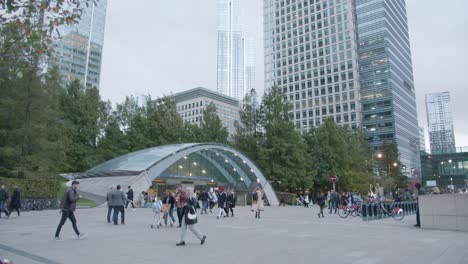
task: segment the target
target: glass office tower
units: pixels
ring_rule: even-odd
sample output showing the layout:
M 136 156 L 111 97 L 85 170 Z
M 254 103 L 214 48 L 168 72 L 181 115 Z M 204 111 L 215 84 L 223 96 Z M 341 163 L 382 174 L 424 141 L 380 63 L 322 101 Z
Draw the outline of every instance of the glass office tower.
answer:
M 104 38 L 106 12 L 107 4 L 107 0 L 99 0 L 96 4 L 90 3 L 88 7 L 85 7 L 79 23 L 71 26 L 64 26 L 60 27 L 60 39 L 54 43 L 54 53 L 52 59 L 52 64 L 58 66 L 62 74 L 67 81 L 71 81 L 78 78 L 87 88 L 94 87 L 99 88 Z
M 240 0 L 218 0 L 218 11 L 217 9 L 218 29 L 217 56 L 217 91 L 223 94 L 242 100 L 244 95 L 244 42 L 239 21 L 240 17 Z
M 265 89 L 277 86 L 282 90 L 285 96 L 293 105 L 290 115 L 297 128 L 305 131 L 314 126 L 320 126 L 324 118 L 333 118 L 337 124 L 363 128 L 371 147 L 377 152 L 384 143 L 397 143 L 402 167 L 411 169 L 413 176 L 419 176 L 420 166 L 418 149 L 419 143 L 419 136 L 406 11 L 404 0 L 264 0 L 264 13 Z
M 297 128 L 303 131 L 307 131 L 312 127 L 318 127 L 327 118 L 333 118 L 337 124 L 349 126 L 353 128 L 361 126 L 360 103 L 360 92 L 357 61 L 357 48 L 355 18 L 352 1 L 301 1 L 279 0 L 264 0 L 264 22 L 265 90 L 275 86 L 282 90 L 286 99 L 293 105 L 290 115 Z
M 431 153 L 435 154 L 440 153 L 448 153 L 455 152 L 455 141 L 453 123 L 449 92 L 442 92 L 440 93 L 426 94 L 426 106 L 428 122 L 429 133 Z
M 420 173 L 419 148 L 419 135 L 412 64 L 405 1 L 401 0 L 356 0 L 355 5 L 357 21 L 359 48 L 359 57 L 361 92 L 363 109 L 363 127 L 366 131 L 367 139 L 376 152 L 383 143 L 397 143 L 400 161 L 404 167 L 411 169 L 411 176 L 418 177 Z

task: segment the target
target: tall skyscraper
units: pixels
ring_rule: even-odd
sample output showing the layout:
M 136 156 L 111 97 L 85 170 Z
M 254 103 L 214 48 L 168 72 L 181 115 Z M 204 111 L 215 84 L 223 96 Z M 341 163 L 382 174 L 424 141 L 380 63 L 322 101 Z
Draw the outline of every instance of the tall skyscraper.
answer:
M 250 40 L 246 40 L 242 33 L 240 23 L 240 0 L 218 0 L 218 8 L 217 12 L 218 26 L 217 59 L 217 91 L 223 94 L 242 100 L 247 91 L 252 89 L 255 78 L 255 72 L 253 42 Z
M 84 9 L 79 23 L 71 26 L 63 26 L 59 28 L 61 38 L 54 43 L 54 52 L 51 63 L 58 66 L 61 72 L 68 81 L 75 79 L 79 79 L 86 88 L 95 87 L 99 88 L 101 71 L 102 54 L 104 41 L 105 21 L 107 4 L 107 0 L 101 0 L 90 4 Z
M 455 152 L 455 141 L 453 123 L 449 92 L 442 92 L 440 93 L 426 94 L 426 107 L 427 113 L 429 134 L 431 153 L 437 154 L 438 153 Z
M 426 151 L 425 140 L 425 132 L 423 127 L 419 127 L 419 150 L 422 151 Z
M 320 1 L 264 0 L 265 89 L 278 86 L 293 106 L 290 114 L 297 128 L 305 131 L 314 126 L 319 126 L 325 118 L 333 118 L 337 124 L 363 128 L 370 144 L 375 152 L 385 143 L 397 143 L 402 165 L 419 174 L 420 168 L 418 149 L 419 137 L 406 13 L 404 0 L 324 0 Z

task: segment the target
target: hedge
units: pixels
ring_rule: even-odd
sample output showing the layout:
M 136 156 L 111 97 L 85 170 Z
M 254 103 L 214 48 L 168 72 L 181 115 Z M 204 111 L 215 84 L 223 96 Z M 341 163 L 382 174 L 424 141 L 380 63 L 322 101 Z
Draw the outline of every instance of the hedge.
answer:
M 56 198 L 57 194 L 60 189 L 62 183 L 59 181 L 50 180 L 30 179 L 6 178 L 0 178 L 0 185 L 5 185 L 10 196 L 10 198 L 13 192 L 13 186 L 16 185 L 20 188 L 22 198 Z

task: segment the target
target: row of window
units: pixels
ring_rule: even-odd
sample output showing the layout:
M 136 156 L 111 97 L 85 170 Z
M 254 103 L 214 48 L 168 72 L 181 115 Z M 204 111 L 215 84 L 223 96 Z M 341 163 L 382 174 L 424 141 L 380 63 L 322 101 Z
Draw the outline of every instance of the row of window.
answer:
M 203 101 L 199 101 L 201 102 L 196 102 L 187 104 L 180 106 L 177 107 L 177 111 L 180 111 L 190 109 L 197 107 L 199 107 L 203 106 Z

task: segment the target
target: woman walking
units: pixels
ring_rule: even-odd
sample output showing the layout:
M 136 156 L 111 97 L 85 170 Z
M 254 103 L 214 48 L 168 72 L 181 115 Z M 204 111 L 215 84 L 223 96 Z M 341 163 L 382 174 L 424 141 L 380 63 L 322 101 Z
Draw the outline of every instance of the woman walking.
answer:
M 9 215 L 11 214 L 13 210 L 16 210 L 18 215 L 19 216 L 20 216 L 21 200 L 21 196 L 20 191 L 18 186 L 14 185 L 13 188 L 14 189 L 11 200 L 9 206 Z
M 167 214 L 165 214 L 164 223 L 165 221 L 165 226 L 167 226 L 168 218 L 170 218 L 170 226 L 172 227 L 174 222 L 176 222 L 173 214 L 174 210 L 175 199 L 168 190 L 167 192 L 166 190 L 166 195 L 163 200 L 163 204 L 167 207 Z
M 185 193 L 185 198 L 186 197 L 183 209 L 183 215 L 181 233 L 181 237 L 180 242 L 175 245 L 178 246 L 184 246 L 186 245 L 185 241 L 185 237 L 187 232 L 187 228 L 201 241 L 201 245 L 205 244 L 206 236 L 207 235 L 203 235 L 195 226 L 197 222 L 197 217 L 195 207 L 197 200 L 193 198 L 193 187 L 187 187 Z
M 323 209 L 324 209 L 325 201 L 325 197 L 324 193 L 320 191 L 317 197 L 317 204 L 318 204 L 320 208 L 320 212 L 318 214 L 319 219 L 321 214 L 322 218 L 324 218 Z
M 260 218 L 260 212 L 264 210 L 263 193 L 260 187 L 257 186 L 254 193 L 252 194 L 253 198 L 252 201 L 252 205 L 251 210 L 254 211 L 255 211 L 255 218 Z

